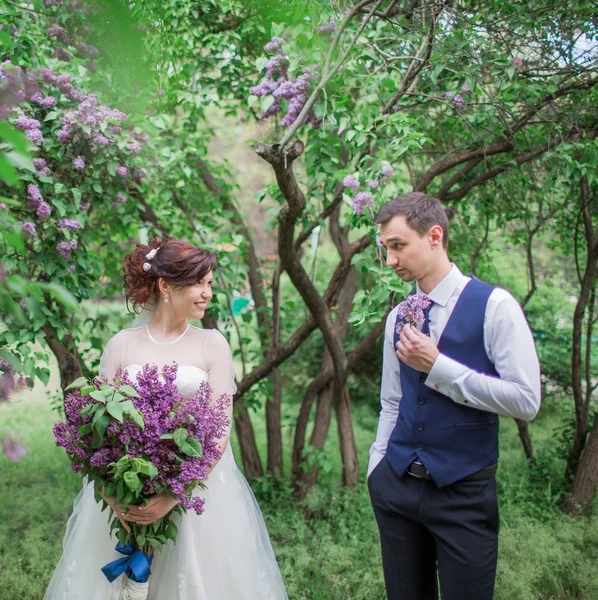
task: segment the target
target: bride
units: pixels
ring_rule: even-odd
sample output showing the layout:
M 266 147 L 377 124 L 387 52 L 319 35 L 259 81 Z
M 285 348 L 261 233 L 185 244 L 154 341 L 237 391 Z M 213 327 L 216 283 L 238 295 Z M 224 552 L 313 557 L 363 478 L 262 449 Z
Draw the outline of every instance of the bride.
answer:
M 230 415 L 232 420 L 232 397 L 235 391 L 231 350 L 225 338 L 216 330 L 200 329 L 190 324 L 187 319 L 202 319 L 212 296 L 212 271 L 216 262 L 216 255 L 186 242 L 153 238 L 147 246 L 139 245 L 126 257 L 123 267 L 126 300 L 135 308 L 154 307 L 148 313 L 147 325 L 122 330 L 109 341 L 102 357 L 100 373 L 111 380 L 119 369 L 125 370 L 133 380 L 146 362 L 162 366 L 176 362 L 179 366 L 176 383 L 182 396 L 193 397 L 202 381 L 209 381 L 215 399 L 226 393 L 231 398 Z M 287 596 L 262 515 L 250 488 L 235 462 L 229 440 L 229 432 L 220 440 L 221 458 L 213 467 L 206 482 L 207 489 L 196 492 L 206 500 L 203 515 L 189 512 L 182 517 L 176 544 L 170 542 L 154 556 L 149 584 L 149 600 L 286 600 Z M 116 538 L 109 534 L 109 510 L 101 512 L 101 505 L 95 502 L 93 484 L 85 484 L 75 502 L 63 543 L 63 553 L 43 600 L 115 600 L 119 598 L 122 576 L 111 585 L 100 570 L 106 564 L 122 556 L 115 551 Z M 129 510 L 125 515 L 109 498 L 105 498 L 126 528 L 133 522 L 148 524 L 164 516 L 174 507 L 176 501 L 169 495 L 154 496 L 147 507 Z

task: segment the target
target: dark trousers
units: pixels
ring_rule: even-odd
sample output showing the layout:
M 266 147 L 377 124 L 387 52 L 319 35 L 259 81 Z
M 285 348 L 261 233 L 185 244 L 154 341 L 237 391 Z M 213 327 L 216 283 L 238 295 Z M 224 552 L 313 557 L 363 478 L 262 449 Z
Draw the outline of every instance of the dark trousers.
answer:
M 495 479 L 461 481 L 441 489 L 430 480 L 416 478 L 407 474 L 401 479 L 384 458 L 369 476 L 368 483 L 371 499 L 380 533 L 384 576 L 388 600 L 438 600 L 438 580 L 442 600 L 493 600 L 497 558 L 499 521 Z

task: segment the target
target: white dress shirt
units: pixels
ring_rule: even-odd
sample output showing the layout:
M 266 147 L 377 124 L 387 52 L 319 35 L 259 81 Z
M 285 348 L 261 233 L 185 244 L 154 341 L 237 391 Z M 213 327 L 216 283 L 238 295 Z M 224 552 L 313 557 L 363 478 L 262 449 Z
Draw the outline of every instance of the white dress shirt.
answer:
M 487 355 L 494 365 L 499 378 L 477 372 L 442 354 L 438 356 L 426 380 L 426 385 L 450 398 L 454 402 L 474 408 L 529 421 L 533 419 L 539 410 L 541 398 L 540 368 L 532 335 L 524 314 L 519 304 L 508 291 L 495 287 L 488 300 L 484 320 L 484 344 Z M 388 315 L 385 331 L 381 388 L 381 410 L 376 439 L 370 450 L 368 476 L 385 454 L 389 438 L 396 424 L 402 394 L 400 376 L 400 364 L 394 348 L 394 331 L 398 306 Z M 427 295 L 433 302 L 430 311 L 430 339 L 437 344 L 442 334 L 460 295 L 470 278 L 463 275 L 459 268 L 453 265 L 451 271 Z M 417 285 L 417 294 L 422 292 Z

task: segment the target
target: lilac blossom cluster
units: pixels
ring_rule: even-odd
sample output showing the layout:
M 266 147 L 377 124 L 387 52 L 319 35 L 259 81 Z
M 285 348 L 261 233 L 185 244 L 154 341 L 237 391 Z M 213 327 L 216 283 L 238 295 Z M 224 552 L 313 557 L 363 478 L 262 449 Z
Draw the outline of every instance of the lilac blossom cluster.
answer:
M 21 67 L 14 65 L 8 60 L 0 64 L 0 120 L 7 119 L 11 114 L 14 107 L 29 98 L 35 95 L 38 90 L 38 86 L 28 75 L 24 74 Z
M 159 374 L 157 366 L 145 365 L 134 383 L 123 372 L 119 385 L 132 385 L 139 396 L 129 398 L 143 418 L 143 427 L 126 417 L 121 421 L 111 417 L 99 448 L 91 449 L 92 433 L 79 433 L 88 430 L 93 418 L 89 414 L 89 407 L 100 403 L 89 395 L 83 395 L 79 392 L 69 394 L 65 400 L 66 422 L 58 422 L 54 428 L 56 445 L 65 448 L 70 459 L 72 471 L 87 475 L 104 485 L 114 482 L 111 466 L 125 456 L 148 459 L 158 472 L 154 478 L 143 478 L 142 497 L 151 497 L 158 490 L 170 490 L 183 507 L 201 514 L 204 502 L 202 498 L 192 496 L 192 490 L 206 480 L 211 467 L 221 456 L 218 441 L 225 433 L 229 424 L 227 408 L 232 400 L 226 396 L 211 400 L 211 387 L 203 382 L 194 398 L 182 398 L 175 383 L 178 366 L 164 366 Z M 174 433 L 182 429 L 201 446 L 201 456 L 193 456 L 182 451 L 173 438 Z M 95 386 L 99 389 L 101 382 L 96 379 Z
M 71 219 L 65 218 L 66 219 L 61 219 L 57 221 L 57 227 L 62 229 L 66 229 L 69 231 L 74 231 L 81 228 L 81 223 L 75 219 Z
M 272 96 L 273 102 L 264 112 L 259 115 L 259 119 L 266 119 L 282 111 L 281 100 L 288 101 L 287 111 L 281 120 L 281 125 L 287 127 L 296 122 L 310 95 L 310 89 L 317 76 L 315 67 L 303 67 L 301 75 L 297 76 L 288 73 L 289 63 L 282 49 L 284 40 L 278 37 L 274 37 L 264 48 L 267 53 L 276 53 L 267 61 L 265 76 L 260 83 L 250 89 L 250 94 L 257 97 Z M 314 128 L 319 128 L 320 122 L 311 109 L 304 119 L 304 123 L 311 123 Z
M 78 245 L 77 240 L 64 240 L 55 245 L 59 253 L 65 260 L 69 260 L 71 256 L 73 250 L 77 249 Z
M 37 215 L 40 220 L 44 220 L 52 213 L 52 209 L 48 203 L 44 201 L 43 197 L 37 184 L 30 183 L 27 187 L 28 198 L 30 207 L 35 210 Z
M 9 363 L 4 359 L 0 357 L 0 402 L 7 400 L 15 385 L 15 375 Z
M 430 298 L 424 294 L 413 294 L 399 304 L 397 315 L 400 320 L 396 327 L 396 331 L 400 336 L 404 328 L 407 324 L 419 328 L 423 324 L 425 317 L 425 310 L 432 304 Z
M 356 215 L 362 215 L 366 207 L 373 208 L 374 204 L 373 195 L 371 191 L 367 190 L 359 190 L 360 185 L 358 179 L 353 175 L 346 175 L 343 180 L 343 184 L 345 188 L 350 188 L 353 194 L 353 209 Z M 394 171 L 391 165 L 384 165 L 381 169 L 377 178 L 369 181 L 369 187 L 374 190 L 378 189 L 380 185 L 388 183 Z

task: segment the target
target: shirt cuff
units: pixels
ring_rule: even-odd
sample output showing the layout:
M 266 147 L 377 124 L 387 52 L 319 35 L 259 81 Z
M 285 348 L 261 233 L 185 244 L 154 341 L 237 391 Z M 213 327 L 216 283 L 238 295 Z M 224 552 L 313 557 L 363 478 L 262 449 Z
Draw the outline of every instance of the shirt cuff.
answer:
M 447 396 L 458 402 L 458 395 L 455 391 L 454 384 L 457 379 L 461 374 L 463 370 L 463 365 L 452 359 L 442 354 L 439 354 L 426 379 L 425 385 Z

